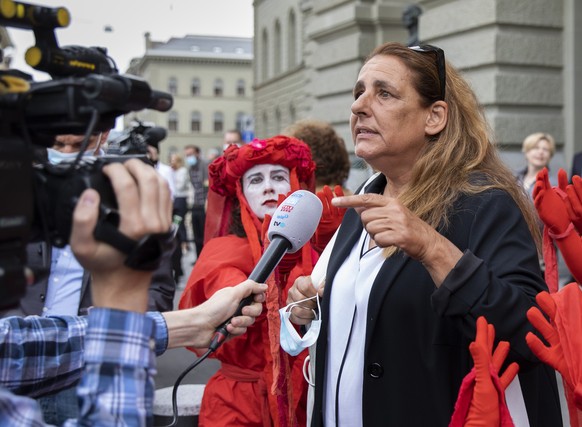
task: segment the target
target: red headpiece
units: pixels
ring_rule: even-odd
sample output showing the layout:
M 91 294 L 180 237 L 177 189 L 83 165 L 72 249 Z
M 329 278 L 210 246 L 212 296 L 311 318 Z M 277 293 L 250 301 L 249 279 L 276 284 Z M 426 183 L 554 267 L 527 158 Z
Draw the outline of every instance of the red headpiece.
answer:
M 231 145 L 217 158 L 209 166 L 209 189 L 205 231 L 205 240 L 228 234 L 231 218 L 233 198 L 238 198 L 241 206 L 241 219 L 252 248 L 254 257 L 260 257 L 260 245 L 256 245 L 251 235 L 260 233 L 261 222 L 250 209 L 247 202 L 242 193 L 241 179 L 245 172 L 256 165 L 265 164 L 276 164 L 289 168 L 290 176 L 291 192 L 302 188 L 314 191 L 314 177 L 315 165 L 311 157 L 310 149 L 304 142 L 292 137 L 279 135 L 265 140 L 255 140 L 243 146 Z

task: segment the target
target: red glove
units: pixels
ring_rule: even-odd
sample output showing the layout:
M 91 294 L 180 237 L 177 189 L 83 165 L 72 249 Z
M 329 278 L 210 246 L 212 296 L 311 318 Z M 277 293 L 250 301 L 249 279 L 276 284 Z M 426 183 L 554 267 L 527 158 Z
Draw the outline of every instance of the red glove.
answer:
M 567 195 L 566 204 L 570 218 L 579 234 L 582 234 L 582 179 L 576 175 L 572 177 L 572 184 L 566 186 L 566 193 Z M 564 176 L 567 184 L 567 176 L 564 171 Z M 564 170 L 560 169 L 558 177 L 560 178 L 560 174 Z M 562 185 L 560 181 L 560 189 Z
M 322 216 L 318 226 L 312 239 L 313 246 L 315 250 L 321 253 L 324 249 L 341 223 L 346 210 L 345 208 L 337 208 L 331 204 L 331 200 L 335 197 L 342 197 L 344 194 L 340 185 L 336 185 L 333 192 L 331 190 L 329 186 L 325 185 L 321 191 L 316 194 L 321 201 L 323 206 Z
M 565 199 L 566 195 L 561 195 L 562 192 L 558 189 L 553 189 L 549 181 L 548 172 L 546 168 L 538 173 L 533 192 L 534 203 L 541 220 L 548 228 L 552 234 L 559 235 L 565 232 L 571 223 L 566 206 Z
M 526 316 L 549 344 L 549 346 L 544 345 L 538 337 L 531 333 L 526 336 L 526 341 L 531 350 L 538 358 L 552 367 L 560 373 L 565 384 L 565 391 L 571 426 L 579 426 L 582 419 L 582 292 L 577 283 L 570 283 L 558 292 L 551 294 L 544 292 L 537 295 L 536 299 L 542 310 L 547 313 L 551 320 L 551 323 L 546 320 L 538 308 L 530 308 Z
M 571 218 L 577 218 L 576 210 L 580 209 L 582 213 L 582 205 L 575 187 L 567 185 L 567 175 L 562 169 L 558 172 L 559 186 L 552 188 L 549 182 L 547 170 L 544 168 L 538 175 L 534 190 L 534 203 L 540 217 L 548 229 L 550 237 L 555 242 L 563 256 L 567 266 L 576 281 L 582 283 L 582 262 L 580 262 L 580 253 L 582 253 L 582 242 L 572 223 Z M 553 257 L 553 247 L 547 246 L 544 242 L 544 256 L 547 268 L 551 268 Z M 578 178 L 578 186 L 582 197 L 582 181 Z M 553 289 L 548 274 L 546 278 L 551 291 Z
M 449 427 L 513 427 L 513 423 L 505 401 L 504 391 L 513 380 L 519 369 L 517 363 L 511 363 L 500 378 L 498 375 L 501 368 L 509 351 L 509 343 L 500 341 L 497 347 L 493 352 L 495 333 L 493 325 L 487 324 L 486 318 L 482 316 L 477 319 L 475 341 L 470 344 L 469 348 L 474 361 L 474 367 L 462 382 L 455 408 Z
M 530 322 L 541 334 L 545 340 L 549 343 L 549 347 L 544 344 L 536 335 L 530 332 L 526 335 L 526 341 L 531 350 L 540 360 L 559 372 L 570 388 L 572 388 L 574 383 L 569 372 L 564 355 L 558 331 L 555 326 L 548 321 L 537 307 L 531 307 L 527 312 L 527 317 Z M 536 300 L 540 307 L 549 317 L 553 323 L 556 317 L 556 305 L 553 299 L 549 293 L 543 291 L 536 296 Z

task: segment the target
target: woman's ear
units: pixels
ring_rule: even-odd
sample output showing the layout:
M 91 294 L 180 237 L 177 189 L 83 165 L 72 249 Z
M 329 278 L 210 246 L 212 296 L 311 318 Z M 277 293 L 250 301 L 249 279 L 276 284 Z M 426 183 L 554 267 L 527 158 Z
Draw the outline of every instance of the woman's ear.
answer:
M 433 136 L 437 134 L 443 130 L 447 123 L 448 117 L 448 106 L 446 102 L 442 101 L 435 101 L 431 106 L 429 110 L 425 126 L 425 133 L 428 135 Z

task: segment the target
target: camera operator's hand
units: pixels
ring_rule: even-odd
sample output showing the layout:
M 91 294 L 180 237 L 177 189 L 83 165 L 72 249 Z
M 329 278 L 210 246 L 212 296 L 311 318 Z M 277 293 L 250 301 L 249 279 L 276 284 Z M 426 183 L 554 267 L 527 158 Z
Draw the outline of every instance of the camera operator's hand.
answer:
M 92 289 L 94 305 L 133 311 L 144 312 L 147 307 L 147 292 L 151 279 L 151 272 L 133 270 L 124 265 L 126 256 L 109 245 L 94 239 L 93 232 L 99 216 L 99 195 L 95 190 L 89 189 L 83 192 L 75 209 L 70 243 L 76 257 L 83 267 L 92 273 Z M 123 164 L 117 163 L 108 164 L 103 169 L 104 174 L 110 179 L 116 196 L 120 216 L 119 231 L 128 237 L 137 240 L 150 234 L 167 232 L 170 228 L 172 207 L 169 189 L 165 180 L 150 166 L 136 159 L 131 159 Z
M 229 337 L 244 334 L 246 330 L 262 312 L 262 304 L 265 300 L 265 293 L 268 285 L 255 283 L 249 279 L 235 286 L 223 288 L 214 293 L 211 298 L 198 306 L 189 309 L 179 310 L 163 313 L 168 329 L 168 348 L 185 347 L 205 348 L 209 345 L 217 327 L 232 316 L 243 298 L 255 293 L 253 304 L 243 307 L 241 316 L 235 316 L 227 326 Z

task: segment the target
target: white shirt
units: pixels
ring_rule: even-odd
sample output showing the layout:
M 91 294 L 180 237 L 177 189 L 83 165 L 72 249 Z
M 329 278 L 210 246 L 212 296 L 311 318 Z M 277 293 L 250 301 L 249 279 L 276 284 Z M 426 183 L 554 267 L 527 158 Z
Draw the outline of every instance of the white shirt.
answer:
M 51 256 L 51 267 L 47 287 L 47 291 L 42 316 L 59 315 L 77 315 L 79 309 L 82 280 L 84 269 L 75 258 L 69 245 L 62 248 L 52 247 Z
M 157 171 L 168 183 L 170 189 L 172 200 L 174 197 L 175 192 L 174 177 L 174 172 L 172 168 L 168 165 L 158 161 L 155 167 Z
M 352 249 L 351 253 L 339 269 L 334 279 L 330 302 L 329 335 L 326 369 L 324 413 L 326 426 L 358 427 L 363 425 L 362 414 L 362 406 L 365 342 L 368 302 L 373 283 L 385 259 L 379 246 L 368 250 L 369 236 L 364 228 L 359 241 Z M 338 416 L 336 421 L 336 402 L 338 410 Z

